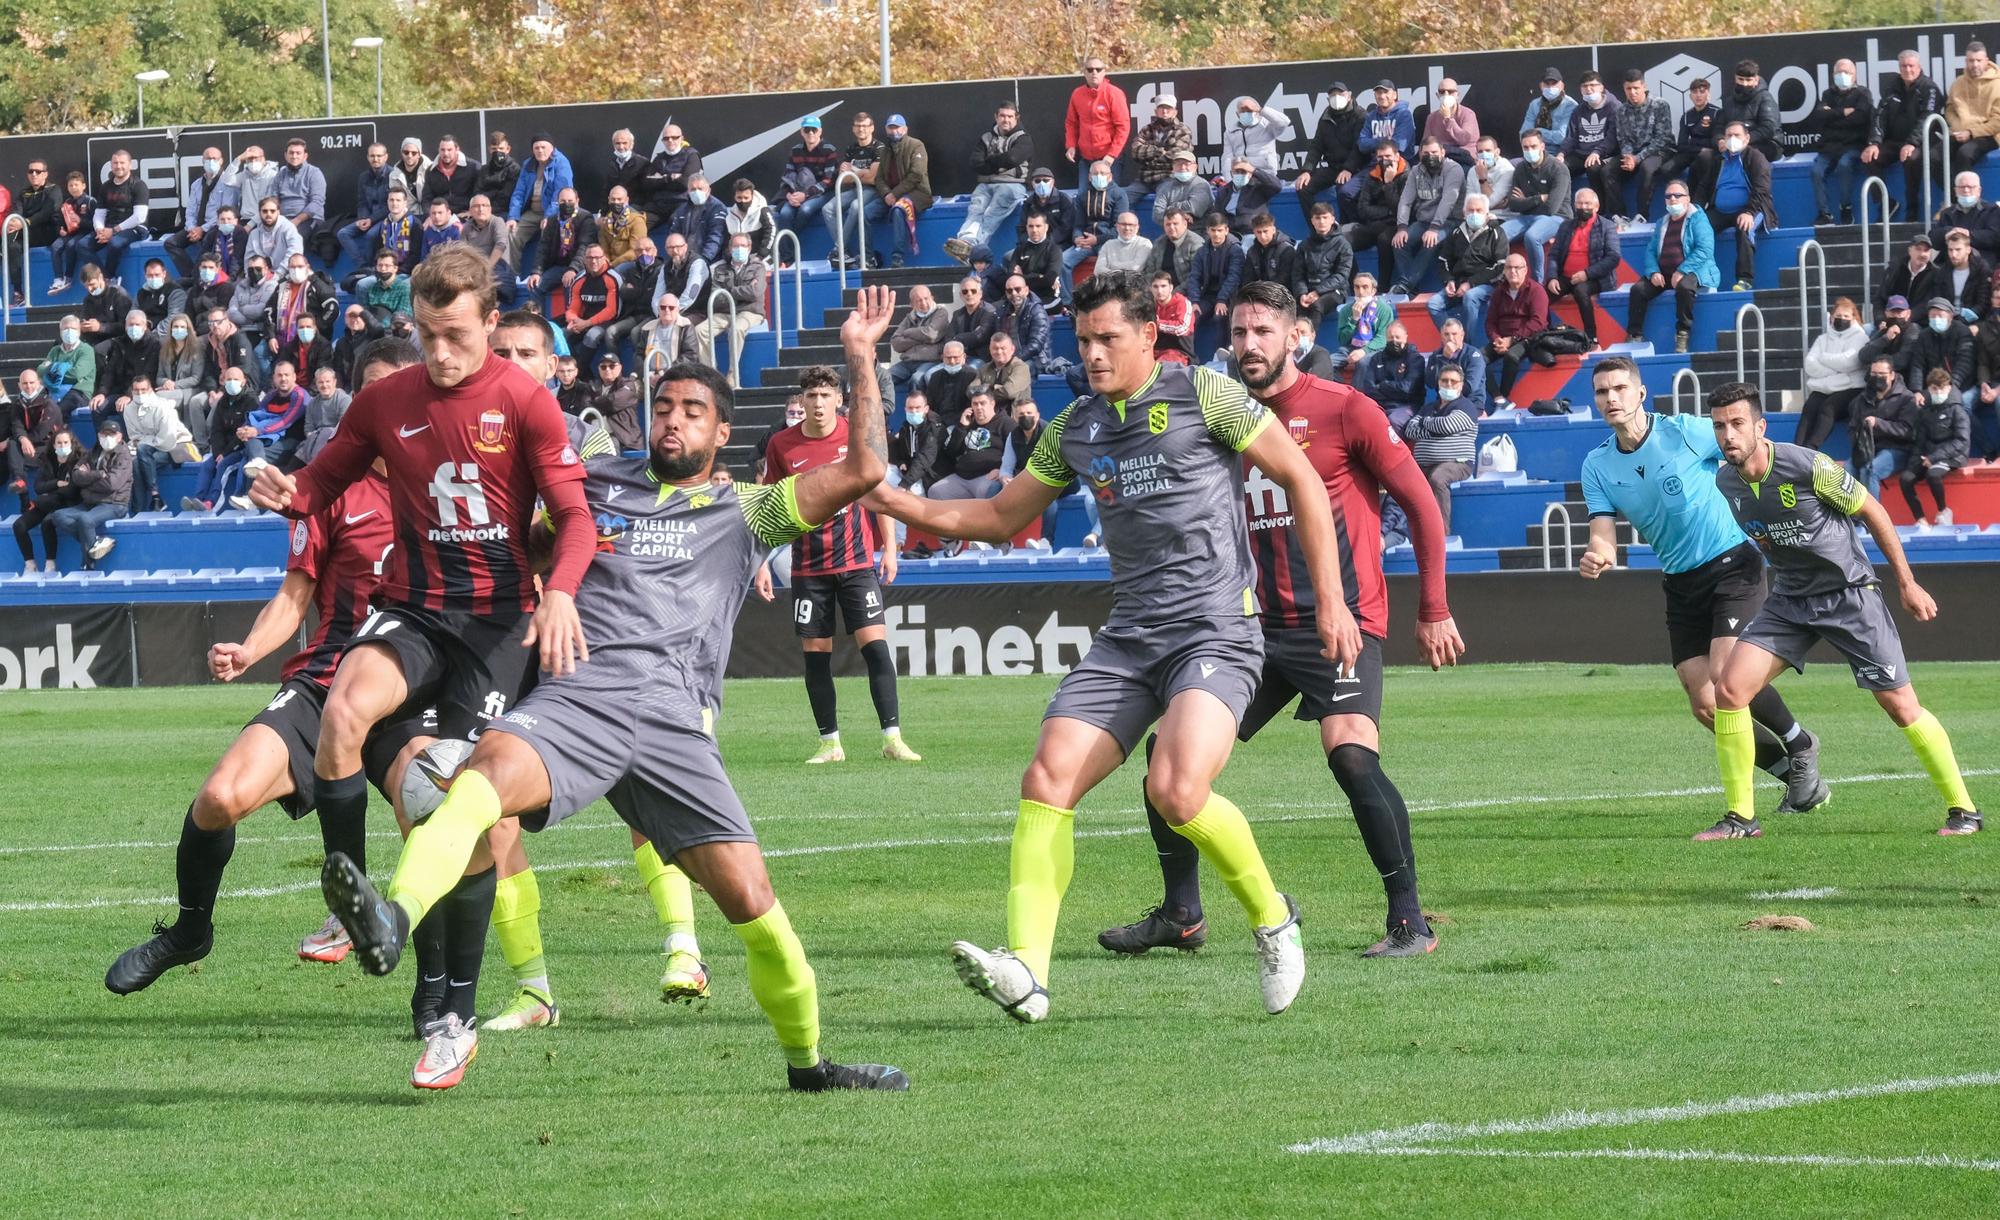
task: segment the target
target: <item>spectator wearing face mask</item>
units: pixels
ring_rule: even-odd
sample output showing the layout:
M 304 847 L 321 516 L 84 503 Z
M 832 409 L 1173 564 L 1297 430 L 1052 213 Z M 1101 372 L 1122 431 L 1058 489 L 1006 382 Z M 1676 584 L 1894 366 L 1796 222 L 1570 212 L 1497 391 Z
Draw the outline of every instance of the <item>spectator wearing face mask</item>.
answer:
M 168 278 L 166 265 L 163 259 L 154 258 L 146 261 L 140 287 L 134 295 L 134 306 L 147 316 L 148 324 L 156 330 L 163 327 L 169 314 L 182 312 L 186 302 L 186 293 L 178 284 Z
M 65 427 L 52 432 L 49 444 L 38 454 L 33 474 L 32 499 L 13 523 L 13 533 L 24 563 L 24 575 L 34 576 L 37 572 L 32 536 L 38 529 L 43 540 L 43 572 L 56 572 L 57 533 L 50 519 L 59 510 L 79 504 L 82 492 L 73 477 L 83 459 L 83 453 L 73 433 Z
M 1423 127 L 1423 138 L 1437 140 L 1448 158 L 1469 169 L 1473 166 L 1481 136 L 1478 117 L 1472 109 L 1462 104 L 1460 87 L 1454 79 L 1448 77 L 1440 80 L 1435 93 L 1436 99 Z
M 1735 291 L 1748 291 L 1753 288 L 1755 247 L 1759 232 L 1779 226 L 1772 190 L 1772 165 L 1760 150 L 1750 144 L 1744 124 L 1732 121 L 1726 128 L 1722 143 L 1707 177 L 1706 206 L 1711 224 L 1719 234 L 1728 226 L 1736 230 Z
M 1477 446 L 1477 420 L 1467 407 L 1463 394 L 1466 380 L 1463 370 L 1449 363 L 1439 369 L 1435 397 L 1422 402 L 1402 425 L 1402 433 L 1410 443 L 1412 453 L 1430 486 L 1439 509 L 1447 535 L 1451 532 L 1452 484 L 1472 476 Z
M 277 289 L 277 282 L 271 277 L 268 263 L 260 256 L 246 261 L 243 275 L 236 280 L 227 311 L 228 317 L 254 345 L 262 339 L 266 310 Z
M 1179 150 L 1192 147 L 1194 142 L 1191 131 L 1179 115 L 1178 100 L 1170 93 L 1163 92 L 1155 95 L 1152 119 L 1134 134 L 1129 150 L 1135 173 L 1133 187 L 1141 193 L 1157 189 L 1172 174 L 1173 155 Z
M 1281 164 L 1278 144 L 1293 135 L 1293 127 L 1289 119 L 1277 109 L 1265 107 L 1255 99 L 1246 97 L 1239 100 L 1235 108 L 1233 125 L 1222 134 L 1223 158 L 1230 164 L 1240 161 L 1248 162 L 1253 171 L 1260 170 L 1275 179 Z
M 1175 211 L 1184 211 L 1190 218 L 1202 216 L 1213 210 L 1213 189 L 1209 181 L 1198 174 L 1196 157 L 1191 148 L 1184 147 L 1171 153 L 1169 176 L 1157 186 L 1152 207 L 1153 221 L 1164 228 L 1167 217 Z
M 1329 87 L 1325 105 L 1300 172 L 1293 182 L 1300 207 L 1309 224 L 1313 206 L 1328 191 L 1343 186 L 1357 174 L 1366 170 L 1370 162 L 1368 155 L 1358 144 L 1363 122 L 1360 110 L 1353 105 L 1351 91 L 1343 81 L 1334 81 Z M 1193 147 L 1191 138 L 1186 147 Z
M 1955 386 L 1971 386 L 1977 374 L 1971 330 L 1959 317 L 1957 302 L 1943 296 L 1931 298 L 1925 311 L 1925 326 L 1904 349 L 1899 366 L 1905 384 L 1916 396 L 1924 393 L 1925 379 L 1931 369 L 1945 369 Z
M 1086 181 L 1075 197 L 1078 210 L 1078 228 L 1072 236 L 1070 247 L 1062 252 L 1061 283 L 1061 299 L 1066 306 L 1073 291 L 1075 270 L 1086 261 L 1098 258 L 1103 247 L 1118 236 L 1118 221 L 1129 212 L 1130 200 L 1126 191 L 1112 179 L 1113 163 L 1101 159 L 1088 167 Z M 1136 243 L 1136 224 L 1132 231 Z
M 101 532 L 108 522 L 128 516 L 133 480 L 133 458 L 126 445 L 121 422 L 111 417 L 98 427 L 97 443 L 70 472 L 69 481 L 78 493 L 76 501 L 54 511 L 47 519 L 58 534 L 74 537 L 85 557 L 84 568 L 90 570 L 113 549 L 116 541 Z
M 1804 358 L 1803 373 L 1806 393 L 1795 437 L 1796 444 L 1818 451 L 1836 423 L 1847 418 L 1854 400 L 1865 384 L 1866 372 L 1861 356 L 1869 334 L 1860 324 L 1858 307 L 1850 298 L 1842 297 L 1835 301 L 1829 313 L 1828 327 L 1815 338 Z
M 1552 65 L 1544 70 L 1537 95 L 1530 99 L 1518 133 L 1524 138 L 1532 131 L 1538 133 L 1544 145 L 1551 150 L 1559 150 L 1566 139 L 1570 122 L 1577 106 L 1576 100 L 1567 93 L 1561 71 Z
M 1378 166 L 1382 164 L 1385 145 L 1391 153 L 1399 176 L 1405 161 L 1416 152 L 1417 131 L 1409 107 L 1399 100 L 1394 83 L 1384 78 L 1374 87 L 1372 104 L 1363 111 L 1361 129 L 1356 139 L 1357 153 L 1366 161 Z M 1337 191 L 1345 215 L 1348 211 L 1347 204 L 1358 199 L 1370 175 L 1357 172 Z M 1363 248 L 1357 240 L 1357 249 Z
M 1461 220 L 1465 190 L 1465 169 L 1444 157 L 1441 145 L 1434 139 L 1426 137 L 1417 162 L 1405 177 L 1397 212 L 1399 230 L 1390 243 L 1396 249 L 1394 278 L 1387 295 L 1408 297 L 1424 285 L 1438 260 L 1438 247 Z
M 57 343 L 50 348 L 35 370 L 50 397 L 64 417 L 74 410 L 85 405 L 96 392 L 97 362 L 95 349 L 83 342 L 79 316 L 72 314 L 60 319 Z
M 122 415 L 133 462 L 129 507 L 131 513 L 160 510 L 164 505 L 157 489 L 158 470 L 162 465 L 177 466 L 185 462 L 200 461 L 190 431 L 183 422 L 173 400 L 156 390 L 151 379 L 143 377 L 135 380 L 131 397 Z
M 241 471 L 251 455 L 246 446 L 258 433 L 249 423 L 250 413 L 258 407 L 259 398 L 243 368 L 232 366 L 223 371 L 219 395 L 209 414 L 208 453 L 201 466 L 196 491 L 181 501 L 183 511 L 210 511 L 247 486 Z
M 1881 483 L 1893 477 L 1907 457 L 1912 426 L 1918 409 L 1917 399 L 1897 372 L 1894 361 L 1884 356 L 1871 359 L 1865 384 L 1851 405 L 1849 418 L 1850 465 L 1856 478 L 1874 495 Z
M 1336 374 L 1329 351 L 1315 341 L 1315 328 L 1303 319 L 1297 319 L 1294 324 L 1292 336 L 1293 345 L 1290 357 L 1293 363 L 1301 372 L 1327 380 L 1333 379 Z
M 1363 364 L 1356 377 L 1355 387 L 1376 401 L 1388 415 L 1391 423 L 1399 428 L 1415 409 L 1422 405 L 1425 396 L 1424 357 L 1411 346 L 1406 327 L 1399 321 L 1391 321 L 1386 331 L 1383 346 Z
M 1756 150 L 1769 162 L 1774 163 L 1784 155 L 1779 143 L 1782 131 L 1776 100 L 1762 79 L 1760 66 L 1755 60 L 1743 59 L 1735 66 L 1732 88 L 1721 102 L 1718 129 L 1724 133 L 1714 146 L 1714 152 L 1722 152 L 1729 124 L 1741 124 L 1744 128 L 1748 148 Z
M 135 309 L 128 313 L 122 333 L 100 347 L 101 371 L 97 384 L 97 391 L 90 400 L 94 426 L 122 411 L 130 397 L 134 380 L 142 376 L 150 378 L 158 363 L 161 341 L 159 336 L 152 332 L 143 313 Z
M 1463 220 L 1443 243 L 1441 254 L 1442 288 L 1429 296 L 1426 305 L 1435 325 L 1442 327 L 1448 318 L 1457 317 L 1469 333 L 1483 333 L 1486 303 L 1499 279 L 1508 250 L 1508 241 L 1500 226 L 1489 223 L 1488 197 L 1475 192 L 1466 196 Z
M 33 497 L 36 465 L 46 450 L 59 422 L 57 410 L 34 368 L 22 369 L 17 384 L 18 394 L 12 398 L 0 398 L 0 448 L 4 448 L 7 460 L 7 490 L 22 497 L 24 504 Z
M 208 345 L 196 332 L 192 320 L 184 313 L 176 313 L 167 320 L 161 339 L 156 365 L 152 372 L 152 384 L 158 392 L 178 402 L 182 393 L 198 389 L 211 375 L 207 360 Z
M 936 479 L 940 467 L 943 447 L 949 430 L 945 422 L 932 413 L 928 396 L 921 390 L 912 390 L 903 407 L 904 419 L 902 427 L 891 437 L 889 447 L 889 479 L 892 485 L 906 489 L 919 496 Z
M 1598 196 L 1594 190 L 1578 190 L 1573 201 L 1573 215 L 1558 231 L 1552 245 L 1554 263 L 1545 284 L 1552 302 L 1564 296 L 1573 298 L 1577 306 L 1582 330 L 1593 348 L 1599 348 L 1597 295 L 1616 290 L 1616 271 L 1622 260 L 1615 225 L 1601 215 Z
M 1509 240 L 1520 238 L 1531 278 L 1539 282 L 1544 276 L 1546 256 L 1545 245 L 1572 213 L 1572 186 L 1568 167 L 1561 157 L 1553 154 L 1540 132 L 1532 129 L 1521 136 L 1523 157 L 1516 165 L 1505 207 L 1512 217 L 1503 224 Z
M 1914 519 L 1924 527 L 1953 524 L 1952 513 L 1947 503 L 1945 479 L 1952 471 L 1967 464 L 1970 453 L 1970 420 L 1948 371 L 1934 368 L 1926 377 L 1926 393 L 1913 422 L 1909 456 L 1898 476 L 1902 493 Z M 1919 481 L 1928 484 L 1938 510 L 1934 518 L 1927 518 L 1917 488 Z
M 1216 210 L 1228 217 L 1232 234 L 1242 240 L 1252 235 L 1254 219 L 1261 214 L 1267 214 L 1267 205 L 1283 187 L 1273 174 L 1239 157 L 1232 165 L 1229 174 L 1216 193 Z
M 1611 100 L 1599 73 L 1590 70 L 1580 80 L 1578 106 L 1573 112 L 1561 151 L 1573 183 L 1588 182 L 1595 190 L 1607 216 L 1618 218 L 1622 209 L 1623 185 L 1618 169 L 1618 142 L 1617 123 L 1620 107 Z
M 965 344 L 951 339 L 942 345 L 939 365 L 923 380 L 923 392 L 934 414 L 942 420 L 956 419 L 968 403 L 977 369 L 968 361 L 968 350 Z
M 303 254 L 292 256 L 284 271 L 284 277 L 265 306 L 262 333 L 265 339 L 259 357 L 267 366 L 286 353 L 296 356 L 316 343 L 324 345 L 316 354 L 323 363 L 331 358 L 331 346 L 323 340 L 339 313 L 340 305 L 333 285 L 315 272 Z M 307 375 L 307 367 L 293 360 L 301 376 Z
M 197 333 L 206 333 L 206 319 L 215 309 L 227 310 L 235 286 L 225 277 L 215 256 L 204 254 L 197 265 L 193 276 L 180 282 L 182 301 L 180 310 L 197 321 Z
M 1816 205 L 1815 225 L 1835 224 L 1837 211 L 1840 223 L 1852 223 L 1856 199 L 1856 179 L 1861 167 L 1862 150 L 1867 146 L 1874 115 L 1874 101 L 1870 91 L 1858 83 L 1853 60 L 1842 58 L 1834 62 L 1831 86 L 1821 94 L 1814 112 L 1820 123 L 1820 147 L 1810 166 Z M 1835 178 L 1836 189 L 1829 195 L 1828 176 Z

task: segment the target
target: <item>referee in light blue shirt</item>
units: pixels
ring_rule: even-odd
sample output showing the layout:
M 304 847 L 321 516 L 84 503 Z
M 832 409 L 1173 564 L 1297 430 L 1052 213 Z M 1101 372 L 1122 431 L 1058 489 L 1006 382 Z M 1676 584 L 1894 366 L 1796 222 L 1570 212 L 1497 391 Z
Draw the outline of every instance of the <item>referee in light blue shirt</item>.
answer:
M 1595 402 L 1612 434 L 1584 460 L 1581 479 L 1590 521 L 1590 541 L 1578 564 L 1579 574 L 1593 580 L 1617 564 L 1616 515 L 1622 513 L 1661 561 L 1671 659 L 1696 719 L 1712 731 L 1715 706 L 1712 681 L 1742 627 L 1753 618 L 1765 599 L 1762 554 L 1741 530 L 1714 480 L 1721 453 L 1706 419 L 1693 416 L 1660 416 L 1645 410 L 1646 391 L 1634 360 L 1614 355 L 1594 364 L 1592 374 Z M 1802 812 L 1823 803 L 1831 795 L 1818 769 L 1818 739 L 1799 725 L 1774 687 L 1768 685 L 1750 707 L 1757 734 L 1757 766 L 1785 781 L 1788 791 L 1777 812 Z

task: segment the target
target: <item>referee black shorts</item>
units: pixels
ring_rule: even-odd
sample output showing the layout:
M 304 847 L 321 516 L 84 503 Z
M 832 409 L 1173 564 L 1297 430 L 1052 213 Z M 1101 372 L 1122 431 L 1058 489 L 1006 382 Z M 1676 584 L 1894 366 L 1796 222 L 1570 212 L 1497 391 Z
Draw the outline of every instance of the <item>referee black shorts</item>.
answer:
M 1766 595 L 1763 555 L 1754 544 L 1747 541 L 1695 569 L 1663 576 L 1671 662 L 1676 667 L 1687 660 L 1709 656 L 1714 639 L 1738 636 L 1762 608 Z

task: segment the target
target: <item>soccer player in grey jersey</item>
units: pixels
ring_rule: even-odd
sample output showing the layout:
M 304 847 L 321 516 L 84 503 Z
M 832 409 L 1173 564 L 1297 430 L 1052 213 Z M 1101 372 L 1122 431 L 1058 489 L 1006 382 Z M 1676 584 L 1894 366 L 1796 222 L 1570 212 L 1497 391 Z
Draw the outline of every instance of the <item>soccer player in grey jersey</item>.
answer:
M 1159 741 L 1147 775 L 1147 794 L 1164 819 L 1198 847 L 1244 905 L 1253 925 L 1263 1004 L 1274 1015 L 1289 1006 L 1304 978 L 1297 906 L 1274 888 L 1243 812 L 1212 790 L 1261 675 L 1264 651 L 1239 469 L 1248 457 L 1290 496 L 1317 601 L 1316 628 L 1330 655 L 1349 670 L 1361 652 L 1360 631 L 1343 597 L 1326 486 L 1288 435 L 1239 384 L 1211 371 L 1156 362 L 1154 301 L 1140 276 L 1107 272 L 1077 290 L 1074 305 L 1079 346 L 1092 389 L 1049 423 L 1021 476 L 991 499 L 933 501 L 885 487 L 869 501 L 900 520 L 943 536 L 1004 542 L 1037 517 L 1080 475 L 1096 497 L 1113 572 L 1114 609 L 1080 664 L 1063 679 L 1045 714 L 1035 756 L 1023 778 L 1011 854 L 1006 947 L 990 951 L 960 940 L 952 951 L 961 979 L 1019 1021 L 1040 1021 L 1048 1012 L 1047 976 L 1059 906 L 1073 868 L 1074 811 L 1080 799 L 1120 765 L 1156 719 Z
M 722 766 L 711 723 L 712 694 L 728 655 L 726 642 L 753 573 L 770 553 L 867 493 L 886 473 L 886 434 L 874 370 L 875 348 L 894 314 L 893 292 L 879 286 L 868 289 L 841 331 L 854 393 L 849 454 L 840 461 L 770 485 L 713 484 L 715 456 L 727 441 L 734 394 L 716 371 L 684 361 L 662 373 L 655 391 L 648 458 L 603 458 L 586 469 L 586 498 L 597 525 L 598 550 L 580 588 L 579 613 L 593 625 L 600 646 L 568 673 L 547 673 L 505 720 L 492 722 L 437 810 L 413 831 L 386 897 L 343 857 L 329 859 L 324 882 L 328 903 L 355 939 L 357 957 L 371 974 L 393 971 L 409 929 L 456 878 L 479 836 L 505 816 L 524 817 L 528 829 L 542 829 L 601 798 L 707 890 L 746 946 L 746 981 L 777 1033 L 793 1090 L 908 1088 L 902 1071 L 882 1065 L 840 1065 L 821 1058 L 815 976 L 771 886 L 754 833 Z
M 1769 442 L 1758 390 L 1741 382 L 1722 385 L 1708 399 L 1712 425 L 1725 462 L 1715 478 L 1737 521 L 1771 560 L 1771 591 L 1762 609 L 1740 635 L 1716 681 L 1715 739 L 1727 810 L 1717 825 L 1695 836 L 1697 841 L 1758 837 L 1761 833 L 1751 799 L 1754 746 L 1747 709 L 1750 699 L 1787 667 L 1800 670 L 1813 643 L 1824 640 L 1846 657 L 1858 686 L 1870 691 L 1909 741 L 1947 807 L 1941 835 L 1976 834 L 1984 825 L 1961 776 L 1946 729 L 1917 699 L 1907 669 L 1899 635 L 1853 523 L 1858 517 L 1878 545 L 1896 579 L 1904 609 L 1921 623 L 1937 617 L 1936 601 L 1916 582 L 1885 509 L 1837 463 L 1811 449 Z

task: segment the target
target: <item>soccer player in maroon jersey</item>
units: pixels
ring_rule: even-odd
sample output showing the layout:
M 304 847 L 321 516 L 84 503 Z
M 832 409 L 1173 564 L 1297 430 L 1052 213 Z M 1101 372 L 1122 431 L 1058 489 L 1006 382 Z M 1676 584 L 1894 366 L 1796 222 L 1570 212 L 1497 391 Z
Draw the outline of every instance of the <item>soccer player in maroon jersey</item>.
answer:
M 1388 898 L 1387 934 L 1363 956 L 1406 956 L 1433 951 L 1437 943 L 1419 904 L 1407 809 L 1399 792 L 1380 768 L 1378 723 L 1382 698 L 1382 642 L 1387 633 L 1387 588 L 1382 569 L 1380 493 L 1386 488 L 1411 521 L 1420 577 L 1417 641 L 1433 669 L 1454 664 L 1465 649 L 1445 601 L 1445 531 L 1429 484 L 1378 404 L 1358 390 L 1300 372 L 1290 358 L 1297 303 L 1284 286 L 1253 281 L 1238 292 L 1230 308 L 1233 350 L 1247 388 L 1288 430 L 1324 481 L 1332 504 L 1344 596 L 1362 631 L 1362 655 L 1350 671 L 1323 656 L 1315 626 L 1314 589 L 1292 528 L 1292 510 L 1283 489 L 1248 462 L 1244 486 L 1265 639 L 1264 669 L 1256 695 L 1240 723 L 1238 739 L 1247 741 L 1298 697 L 1297 720 L 1318 721 L 1327 762 L 1349 803 Z M 1148 797 L 1146 808 L 1166 884 L 1164 902 L 1136 923 L 1100 933 L 1099 944 L 1118 953 L 1142 953 L 1153 947 L 1196 948 L 1206 939 L 1199 894 L 1198 853 L 1160 817 Z
M 366 804 L 359 752 L 370 728 L 402 708 L 436 706 L 442 736 L 470 738 L 508 707 L 533 678 L 534 644 L 543 670 L 565 674 L 589 654 L 572 600 L 595 551 L 595 530 L 582 491 L 583 470 L 553 397 L 524 370 L 490 354 L 488 338 L 499 317 L 491 267 L 476 252 L 454 244 L 432 254 L 411 278 L 412 301 L 424 365 L 386 377 L 358 393 L 334 441 L 295 477 L 266 466 L 250 492 L 257 505 L 299 518 L 331 502 L 378 458 L 384 460 L 397 542 L 380 589 L 381 608 L 359 628 L 327 695 L 314 770 L 315 800 L 323 811 Z M 443 1037 L 454 1043 L 469 1035 L 474 1021 L 472 988 L 494 900 L 494 871 L 483 849 L 449 903 L 440 904 L 448 983 L 439 1021 L 457 1024 Z M 538 595 L 527 547 L 539 495 L 556 530 L 554 561 Z
M 174 925 L 156 927 L 154 937 L 121 955 L 106 974 L 106 987 L 121 995 L 145 988 L 169 968 L 205 959 L 213 945 L 212 915 L 224 869 L 233 853 L 236 823 L 274 800 L 295 820 L 314 810 L 312 772 L 322 705 L 344 648 L 367 612 L 395 540 L 386 483 L 379 466 L 351 486 L 331 506 L 293 526 L 285 580 L 242 642 L 219 642 L 209 649 L 209 665 L 217 681 L 232 682 L 297 635 L 310 606 L 318 623 L 308 645 L 285 662 L 277 695 L 240 733 L 201 787 L 183 822 L 176 863 L 180 913 Z M 365 771 L 391 801 L 408 760 L 432 740 L 436 726 L 422 712 L 376 727 L 364 744 Z M 356 360 L 361 381 L 417 363 L 417 353 L 405 340 L 383 339 L 370 344 Z M 320 810 L 325 851 L 366 852 L 362 817 L 334 817 Z M 338 962 L 348 955 L 349 943 L 337 920 L 302 942 L 298 954 L 307 960 Z
M 882 546 L 881 579 L 877 581 L 874 553 L 881 539 L 894 539 L 894 524 L 853 503 L 793 545 L 792 581 L 794 628 L 803 645 L 808 698 L 821 737 L 820 749 L 806 761 L 809 766 L 844 761 L 831 664 L 835 606 L 858 645 L 869 675 L 870 690 L 883 735 L 882 756 L 893 761 L 918 762 L 922 758 L 902 740 L 894 659 L 887 642 L 881 586 L 895 581 L 898 557 L 894 545 Z M 758 480 L 769 484 L 842 459 L 849 449 L 848 421 L 840 414 L 841 392 L 838 374 L 829 366 L 812 366 L 800 374 L 804 419 L 770 438 Z M 755 575 L 755 590 L 766 602 L 775 598 L 768 563 Z

